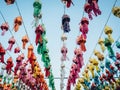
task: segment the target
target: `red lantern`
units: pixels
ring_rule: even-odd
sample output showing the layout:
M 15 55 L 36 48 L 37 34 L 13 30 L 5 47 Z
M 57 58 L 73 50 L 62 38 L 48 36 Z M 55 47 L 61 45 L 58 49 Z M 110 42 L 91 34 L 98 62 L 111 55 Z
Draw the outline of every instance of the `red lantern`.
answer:
M 92 8 L 90 4 L 88 3 L 87 2 L 84 6 L 84 10 L 88 15 L 89 19 L 93 20 L 91 19 L 93 19 L 92 15 L 93 13 L 92 12 Z
M 14 50 L 14 53 L 19 53 L 20 52 L 20 48 L 18 47 L 17 46 Z
M 4 35 L 7 30 L 8 32 L 9 26 L 7 22 L 6 22 L 2 24 L 0 28 L 1 28 L 2 32 L 1 35 L 3 36 Z
M 35 39 L 36 46 L 38 43 L 38 42 L 42 43 L 42 34 L 44 31 L 43 27 L 40 25 L 39 24 L 35 31 L 36 35 L 36 41 Z
M 80 30 L 81 31 L 83 36 L 84 36 L 85 40 L 87 38 L 86 34 L 87 34 L 89 29 L 88 28 L 89 21 L 88 18 L 84 17 L 81 19 L 81 23 Z
M 2 46 L 0 42 L 0 62 L 4 63 L 4 57 L 5 53 L 6 53 L 4 48 Z
M 15 0 L 3 0 L 8 4 L 6 5 L 14 4 Z
M 15 41 L 14 37 L 11 37 L 8 42 L 9 44 L 8 48 L 6 49 L 10 51 L 11 51 L 12 48 L 15 43 Z
M 12 57 L 9 57 L 7 60 L 6 69 L 8 74 L 10 74 L 12 69 L 13 65 Z
M 63 1 L 66 5 L 68 9 L 71 5 L 72 3 L 74 5 L 72 1 L 73 0 L 62 0 L 62 3 Z

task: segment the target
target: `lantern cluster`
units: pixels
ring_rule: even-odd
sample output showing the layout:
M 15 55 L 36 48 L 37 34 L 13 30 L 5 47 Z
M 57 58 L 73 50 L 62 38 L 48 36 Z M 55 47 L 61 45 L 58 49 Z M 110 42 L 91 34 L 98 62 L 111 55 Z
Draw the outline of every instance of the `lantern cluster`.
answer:
M 87 90 L 99 90 L 103 89 L 107 90 L 106 89 L 110 90 L 108 89 L 119 90 L 120 88 L 120 77 L 119 79 L 120 72 L 119 74 L 120 70 L 120 53 L 118 52 L 116 52 L 116 55 L 112 47 L 112 45 L 114 41 L 114 38 L 113 40 L 111 33 L 112 35 L 112 28 L 111 28 L 107 26 L 105 26 L 104 31 L 107 36 L 108 36 L 105 40 L 101 38 L 99 39 L 98 44 L 100 45 L 102 53 L 100 51 L 96 50 L 94 50 L 94 54 L 97 58 L 97 60 L 94 56 L 94 58 L 90 58 L 89 61 L 89 62 L 85 68 L 83 74 L 82 72 L 82 76 L 79 78 L 75 88 L 75 90 L 82 90 L 82 88 L 86 89 Z M 103 53 L 107 47 L 108 54 L 109 55 L 105 57 Z M 119 47 L 120 45 L 119 41 L 116 42 L 116 46 L 119 50 L 120 49 Z

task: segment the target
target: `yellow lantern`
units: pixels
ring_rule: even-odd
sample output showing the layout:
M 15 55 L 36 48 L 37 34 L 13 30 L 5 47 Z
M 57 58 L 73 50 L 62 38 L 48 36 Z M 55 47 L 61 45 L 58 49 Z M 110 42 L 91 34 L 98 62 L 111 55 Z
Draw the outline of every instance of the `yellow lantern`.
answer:
M 105 50 L 104 41 L 101 37 L 98 42 L 98 43 L 100 46 L 102 50 L 103 53 Z
M 108 35 L 108 38 L 112 44 L 114 42 L 114 38 L 113 40 L 111 33 L 112 34 L 113 31 L 111 27 L 107 26 L 106 26 L 104 30 L 105 34 Z

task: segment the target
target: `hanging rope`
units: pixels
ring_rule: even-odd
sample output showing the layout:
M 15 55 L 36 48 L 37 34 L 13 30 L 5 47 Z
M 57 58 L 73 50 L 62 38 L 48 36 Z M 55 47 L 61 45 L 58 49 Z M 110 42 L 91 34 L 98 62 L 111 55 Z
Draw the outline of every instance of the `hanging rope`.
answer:
M 24 28 L 27 36 L 28 36 L 30 44 L 32 45 L 32 42 L 31 42 L 26 28 L 25 24 L 23 20 L 23 17 L 22 19 Z M 19 7 L 17 3 L 17 1 L 15 1 L 16 6 L 20 16 L 22 17 L 22 15 L 20 11 Z

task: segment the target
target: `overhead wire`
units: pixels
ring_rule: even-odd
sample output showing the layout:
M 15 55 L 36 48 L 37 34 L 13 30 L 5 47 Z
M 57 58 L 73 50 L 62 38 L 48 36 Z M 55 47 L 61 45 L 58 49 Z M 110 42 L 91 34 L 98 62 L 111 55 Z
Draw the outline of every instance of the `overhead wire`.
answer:
M 23 20 L 23 18 L 18 5 L 16 0 L 15 2 L 16 6 L 20 16 L 21 16 L 24 29 L 25 29 L 25 32 L 27 36 L 29 39 L 30 44 L 32 45 L 32 43 L 29 37 L 25 24 Z
M 108 22 L 111 16 L 112 12 L 112 10 L 111 10 L 108 17 L 106 22 L 104 26 L 102 31 L 101 32 L 99 37 L 97 41 L 100 39 L 104 31 L 104 29 Z M 89 58 L 89 60 L 92 56 L 96 47 L 97 47 L 98 43 L 96 43 L 94 48 Z M 112 8 L 116 5 L 117 1 L 118 0 L 115 0 L 114 4 L 113 4 Z

